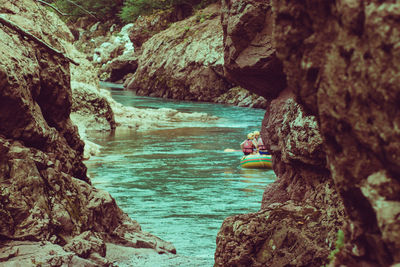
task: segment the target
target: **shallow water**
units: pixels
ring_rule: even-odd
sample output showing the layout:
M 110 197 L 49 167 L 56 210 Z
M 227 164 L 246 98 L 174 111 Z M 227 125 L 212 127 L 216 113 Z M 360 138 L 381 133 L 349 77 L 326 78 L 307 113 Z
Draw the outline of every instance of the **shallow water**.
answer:
M 116 200 L 119 206 L 132 218 L 138 221 L 144 231 L 148 231 L 165 240 L 172 242 L 176 247 L 178 253 L 183 255 L 204 258 L 208 266 L 213 266 L 216 236 L 224 219 L 229 216 L 244 213 L 255 212 L 259 210 L 263 192 L 266 185 L 274 181 L 275 175 L 272 170 L 240 169 L 239 162 L 242 152 L 224 152 L 225 148 L 240 149 L 239 144 L 249 131 L 260 130 L 261 124 L 265 111 L 261 109 L 243 108 L 217 104 L 175 101 L 158 98 L 140 97 L 126 91 L 112 91 L 113 98 L 124 105 L 147 108 L 171 108 L 186 112 L 203 112 L 219 117 L 219 120 L 208 122 L 180 123 L 172 127 L 156 129 L 144 132 L 138 132 L 126 130 L 117 132 L 111 135 L 93 134 L 91 139 L 103 146 L 101 155 L 86 162 L 92 182 L 96 187 L 107 190 Z

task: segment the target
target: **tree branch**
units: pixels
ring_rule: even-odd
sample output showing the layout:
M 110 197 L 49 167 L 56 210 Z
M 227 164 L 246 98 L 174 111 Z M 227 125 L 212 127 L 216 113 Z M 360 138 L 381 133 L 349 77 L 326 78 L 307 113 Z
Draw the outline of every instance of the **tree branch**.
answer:
M 77 4 L 73 1 L 69 0 L 65 0 L 68 2 L 76 6 L 81 9 L 86 13 L 90 15 L 96 19 L 96 20 L 100 20 L 94 15 L 93 14 L 93 13 L 87 10 L 81 6 Z
M 64 13 L 58 9 L 56 7 L 45 1 L 39 0 L 35 0 L 38 2 L 48 6 L 53 9 L 62 16 L 72 16 L 72 14 L 68 14 Z
M 2 15 L 0 15 L 0 23 L 12 29 L 13 29 L 20 34 L 48 49 L 50 53 L 60 56 L 70 62 L 76 65 L 80 65 L 78 63 L 63 53 L 49 45 L 35 36 L 23 29 L 11 21 L 7 19 Z

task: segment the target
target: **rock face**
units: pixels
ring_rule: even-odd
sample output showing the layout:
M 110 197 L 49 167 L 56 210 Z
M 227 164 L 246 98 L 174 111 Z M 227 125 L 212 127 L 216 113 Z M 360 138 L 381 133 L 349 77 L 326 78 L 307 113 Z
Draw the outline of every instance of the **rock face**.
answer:
M 285 73 L 283 73 L 281 61 L 277 59 L 273 45 L 272 32 L 273 27 L 272 12 L 269 1 L 251 0 L 222 0 L 222 10 L 221 19 L 224 35 L 224 65 L 225 75 L 231 80 L 245 88 L 251 88 L 252 92 L 265 97 L 275 97 L 286 85 Z
M 265 108 L 267 103 L 264 98 L 256 94 L 248 92 L 232 83 L 234 75 L 223 71 L 224 52 L 222 42 L 223 38 L 219 16 L 220 10 L 220 5 L 215 4 L 194 14 L 191 6 L 183 3 L 180 7 L 158 12 L 152 15 L 139 17 L 135 23 L 124 26 L 119 33 L 111 23 L 106 23 L 105 25 L 91 24 L 82 19 L 73 25 L 71 29 L 78 28 L 81 33 L 80 38 L 76 43 L 80 50 L 90 54 L 94 53 L 93 60 L 94 65 L 99 68 L 98 72 L 100 80 L 121 83 L 127 89 L 135 90 L 137 94 L 179 99 L 207 101 L 250 107 Z M 256 72 L 257 66 L 271 60 L 268 55 L 265 61 L 253 65 L 251 75 L 255 75 L 263 80 L 264 72 Z M 282 76 L 281 70 L 277 71 L 274 63 L 268 65 L 269 72 L 275 72 Z M 86 30 L 81 29 L 82 25 L 86 25 Z M 261 46 L 256 42 L 251 44 Z M 248 58 L 247 54 L 242 58 Z
M 400 48 L 398 44 L 400 40 L 399 21 L 392 18 L 400 17 L 400 4 L 387 1 L 336 1 L 336 3 L 311 1 L 304 5 L 303 1 L 273 1 L 275 13 L 275 35 L 277 54 L 284 64 L 285 71 L 288 75 L 288 84 L 295 92 L 303 106 L 311 113 L 316 115 L 319 121 L 329 168 L 346 210 L 348 223 L 345 229 L 345 246 L 338 255 L 336 262 L 351 265 L 363 263 L 384 266 L 400 261 L 400 240 L 399 201 L 400 190 L 398 177 L 400 168 L 398 160 L 400 143 L 399 117 L 395 115 L 399 111 L 398 98 L 400 91 L 399 62 Z
M 114 200 L 108 193 L 92 187 L 83 162 L 83 143 L 79 137 L 77 128 L 71 121 L 72 98 L 69 63 L 64 57 L 52 54 L 50 50 L 35 42 L 26 40 L 12 28 L 0 24 L 0 197 L 0 210 L 1 260 L 28 266 L 33 264 L 103 266 L 112 264 L 106 259 L 106 242 L 116 243 L 138 248 L 143 247 L 155 249 L 160 252 L 175 252 L 174 246 L 168 243 L 141 231 L 139 224 L 131 219 L 119 209 Z M 33 0 L 11 1 L 0 0 L 0 11 L 2 18 L 9 20 L 33 34 L 56 49 L 66 54 L 70 52 L 69 45 L 73 38 L 66 26 L 52 13 Z M 34 255 L 27 251 L 35 251 Z
M 324 219 L 326 215 L 313 205 L 297 204 L 291 201 L 283 203 L 277 203 L 270 205 L 258 212 L 242 215 L 233 216 L 226 219 L 223 224 L 217 237 L 217 242 L 218 246 L 215 255 L 215 266 L 323 266 L 329 253 L 325 248 L 327 245 L 327 233 L 336 235 L 335 231 L 330 231 L 331 225 Z M 321 232 L 321 228 L 326 230 Z
M 106 63 L 119 56 L 123 56 L 130 55 L 134 53 L 134 47 L 130 40 L 128 36 L 131 29 L 135 25 L 131 24 L 127 24 L 118 32 L 114 32 L 108 31 L 107 34 L 108 35 L 107 41 L 103 42 L 97 47 L 94 50 L 93 63 L 101 66 Z M 97 43 L 98 42 L 104 41 L 103 36 L 99 36 Z
M 224 223 L 217 237 L 216 266 L 253 266 L 320 266 L 329 262 L 327 255 L 335 247 L 336 231 L 342 229 L 345 235 L 344 244 L 331 262 L 331 266 L 387 266 L 400 262 L 399 182 L 398 178 L 400 165 L 397 161 L 400 143 L 398 96 L 400 92 L 399 69 L 399 26 L 400 4 L 388 1 L 284 1 L 273 0 L 271 21 L 273 30 L 272 36 L 277 58 L 281 61 L 287 78 L 287 88 L 279 93 L 269 106 L 264 120 L 261 134 L 273 156 L 274 169 L 279 179 L 265 190 L 260 212 L 228 218 Z M 270 93 L 269 85 L 265 84 L 265 96 L 277 94 L 276 88 Z M 225 2 L 224 9 L 229 19 L 230 3 Z M 245 6 L 246 1 L 239 1 L 234 4 Z M 246 87 L 251 91 L 258 91 L 256 87 Z M 282 214 L 282 207 L 285 211 L 283 218 L 275 214 Z M 243 31 L 254 29 L 248 25 Z M 237 75 L 245 83 L 248 79 Z M 300 250 L 302 242 L 308 243 Z M 258 5 L 258 1 L 252 1 L 252 5 Z M 271 28 L 270 24 L 261 27 Z M 225 37 L 230 47 L 229 38 Z
M 113 59 L 106 64 L 101 67 L 100 71 L 100 75 L 101 79 L 107 81 L 116 83 L 120 83 L 120 81 L 124 81 L 126 76 L 135 73 L 138 66 L 138 61 L 136 56 L 125 54 L 122 55 Z
M 215 255 L 216 266 L 320 266 L 326 264 L 328 256 L 334 245 L 338 229 L 342 227 L 344 214 L 343 205 L 336 193 L 330 173 L 326 166 L 326 156 L 323 150 L 323 140 L 315 116 L 307 115 L 302 107 L 295 102 L 293 93 L 289 90 L 285 90 L 269 104 L 262 128 L 262 135 L 265 142 L 273 156 L 273 166 L 278 178 L 276 182 L 268 186 L 264 193 L 260 212 L 251 214 L 239 215 L 225 219 L 217 238 L 217 249 Z
M 223 77 L 222 32 L 219 20 L 219 5 L 212 5 L 191 17 L 183 21 L 178 22 L 172 25 L 167 29 L 155 35 L 142 45 L 142 53 L 139 59 L 138 68 L 133 77 L 127 81 L 127 88 L 135 91 L 139 95 L 144 95 L 185 100 L 211 101 L 232 87 L 230 83 Z
M 86 168 L 82 162 L 83 143 L 77 134 L 77 129 L 72 123 L 69 117 L 72 100 L 70 91 L 66 90 L 70 85 L 69 67 L 66 61 L 62 59 L 53 59 L 43 46 L 35 49 L 22 40 L 18 40 L 18 36 L 13 29 L 2 26 L 1 35 L 1 68 L 0 75 L 1 79 L 0 132 L 2 136 L 4 146 L 8 148 L 8 140 L 15 140 L 34 149 L 53 154 L 53 163 L 59 160 L 61 171 L 68 173 L 77 178 L 88 181 L 86 177 Z M 4 17 L 9 19 L 19 26 L 29 30 L 32 34 L 43 35 L 42 29 L 30 25 L 30 20 L 24 17 L 20 6 L 3 1 L 1 11 Z M 72 36 L 63 36 L 57 35 L 57 21 L 50 17 L 45 17 L 46 23 L 50 27 L 45 34 L 54 35 L 54 38 L 69 38 Z M 49 37 L 43 40 L 51 43 Z M 12 49 L 19 46 L 20 50 Z
M 247 90 L 240 87 L 232 87 L 234 88 L 229 89 L 229 91 L 219 96 L 215 101 L 217 103 L 221 103 L 230 104 L 238 106 L 256 108 L 261 108 L 266 109 L 268 104 L 266 99 L 263 97 L 256 94 L 252 93 Z
M 192 6 L 183 4 L 179 6 L 179 7 L 157 12 L 148 16 L 140 16 L 135 22 L 130 32 L 129 37 L 133 44 L 136 49 L 140 49 L 143 44 L 154 35 L 168 28 L 171 23 L 179 21 L 184 19 L 192 14 Z

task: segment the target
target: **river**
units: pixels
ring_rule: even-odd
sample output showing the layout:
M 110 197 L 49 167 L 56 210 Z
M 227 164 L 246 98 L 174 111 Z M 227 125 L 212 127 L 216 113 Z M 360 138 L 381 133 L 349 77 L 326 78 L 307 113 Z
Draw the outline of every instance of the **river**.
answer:
M 161 128 L 143 132 L 129 131 L 117 131 L 113 134 L 93 134 L 91 139 L 102 146 L 102 154 L 87 161 L 88 171 L 94 186 L 110 192 L 120 207 L 141 225 L 142 229 L 174 244 L 178 254 L 202 258 L 206 261 L 208 266 L 213 266 L 216 236 L 225 218 L 232 215 L 259 211 L 263 192 L 267 184 L 276 180 L 273 170 L 248 170 L 240 168 L 239 163 L 242 152 L 224 152 L 225 148 L 239 149 L 239 144 L 246 136 L 248 132 L 260 129 L 265 110 L 238 107 L 218 104 L 168 100 L 159 98 L 139 97 L 128 91 L 113 90 L 112 94 L 113 98 L 124 105 L 145 108 L 171 108 L 184 112 L 204 112 L 221 118 L 212 122 L 178 123 L 172 127 Z

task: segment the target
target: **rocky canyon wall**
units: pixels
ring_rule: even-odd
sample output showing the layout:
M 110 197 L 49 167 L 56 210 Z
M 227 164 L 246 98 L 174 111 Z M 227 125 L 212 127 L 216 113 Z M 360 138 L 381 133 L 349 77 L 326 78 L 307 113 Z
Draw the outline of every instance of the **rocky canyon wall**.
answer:
M 136 72 L 125 83 L 127 89 L 133 90 L 139 95 L 143 95 L 184 100 L 216 102 L 261 108 L 266 108 L 266 102 L 264 98 L 248 91 L 234 84 L 230 78 L 225 76 L 223 70 L 224 59 L 223 48 L 223 34 L 220 22 L 220 4 L 212 4 L 206 8 L 195 12 L 192 16 L 180 21 L 173 23 L 159 31 L 153 32 L 152 27 L 147 26 L 144 30 L 133 27 L 130 35 L 132 42 L 137 44 L 139 49 L 136 53 L 138 59 Z M 155 23 L 154 15 L 141 20 L 138 25 L 142 25 L 144 21 L 151 19 L 152 24 L 162 24 L 162 15 Z M 147 31 L 153 33 L 152 36 L 143 33 Z
M 92 187 L 83 162 L 83 143 L 79 136 L 77 128 L 71 121 L 72 97 L 70 71 L 69 46 L 73 38 L 68 29 L 59 18 L 35 1 L 12 1 L 0 0 L 1 21 L 0 26 L 0 220 L 0 262 L 30 266 L 37 264 L 56 266 L 66 265 L 83 266 L 104 266 L 112 264 L 106 257 L 108 251 L 107 244 L 111 243 L 136 248 L 150 248 L 161 253 L 176 251 L 172 245 L 140 230 L 139 224 L 131 219 L 116 205 L 115 201 L 108 193 Z M 14 27 L 10 27 L 7 20 L 33 35 L 65 55 L 55 55 L 53 51 L 39 42 L 28 38 Z
M 265 72 L 264 95 L 269 96 L 271 101 L 264 119 L 261 133 L 273 156 L 277 181 L 265 190 L 261 209 L 258 213 L 230 217 L 224 223 L 217 238 L 216 265 L 257 266 L 320 266 L 324 264 L 351 266 L 389 266 L 400 261 L 399 229 L 400 199 L 398 149 L 400 142 L 398 97 L 400 92 L 399 71 L 399 28 L 400 4 L 395 1 L 274 1 L 235 1 L 225 0 L 223 4 L 223 11 L 225 58 L 232 59 L 233 65 L 226 60 L 225 72 L 236 73 L 235 77 L 250 90 L 259 91 L 259 79 L 250 80 L 245 74 L 249 68 L 244 68 L 241 77 L 240 66 L 236 61 L 242 55 L 238 51 L 233 58 L 231 53 L 243 44 L 237 41 L 245 33 L 255 39 L 264 31 L 270 34 L 269 54 L 257 55 L 252 61 L 261 61 L 270 58 L 270 62 L 281 61 L 286 79 Z M 328 259 L 328 254 L 334 249 L 339 229 L 344 231 L 344 241 L 334 259 Z M 268 17 L 267 22 L 261 26 L 257 17 L 261 8 Z M 274 83 L 287 85 L 271 89 L 267 79 L 280 79 Z M 251 43 L 256 41 L 248 41 L 242 50 L 253 49 Z M 248 25 L 243 29 L 231 30 L 236 25 Z M 252 21 L 254 27 L 249 26 L 245 21 Z M 237 21 L 233 26 L 227 22 Z
M 220 30 L 219 15 L 219 6 L 213 5 L 203 11 L 196 16 L 191 17 L 190 19 L 173 24 L 167 29 L 153 36 L 142 45 L 142 53 L 139 59 L 138 68 L 132 78 L 128 83 L 127 88 L 136 91 L 137 94 L 169 98 L 188 100 L 211 101 L 227 91 L 232 86 L 221 76 L 223 64 L 222 51 L 222 31 Z

